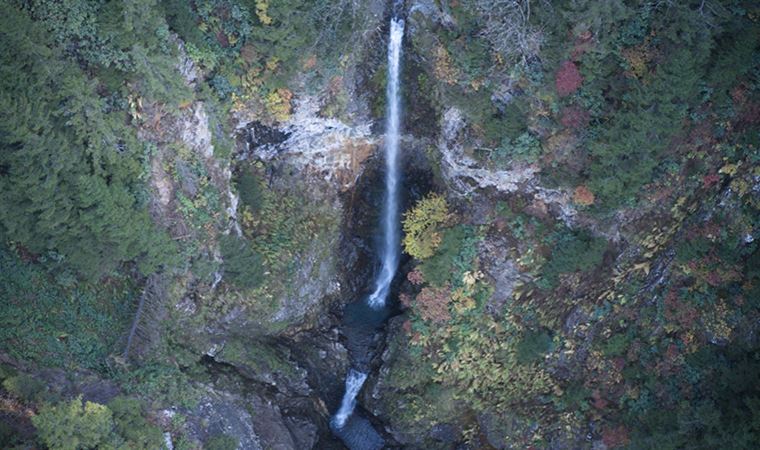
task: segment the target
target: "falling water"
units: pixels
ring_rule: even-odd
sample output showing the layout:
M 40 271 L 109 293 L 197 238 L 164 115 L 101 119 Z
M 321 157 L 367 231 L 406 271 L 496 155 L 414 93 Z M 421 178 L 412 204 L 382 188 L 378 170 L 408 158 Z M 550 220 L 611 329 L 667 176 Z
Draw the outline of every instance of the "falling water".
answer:
M 356 396 L 367 378 L 367 374 L 351 369 L 346 379 L 346 392 L 344 396 L 340 407 L 333 419 L 333 424 L 338 428 L 342 428 L 348 418 L 353 412 L 356 402 Z
M 386 93 L 388 106 L 386 127 L 385 148 L 386 173 L 385 178 L 386 191 L 383 205 L 381 222 L 382 240 L 379 253 L 382 264 L 381 270 L 375 281 L 375 289 L 367 300 L 367 305 L 376 310 L 383 308 L 389 293 L 391 283 L 398 266 L 400 246 L 399 239 L 399 177 L 398 158 L 400 134 L 400 118 L 399 77 L 404 20 L 395 16 L 391 21 L 388 51 L 388 72 Z M 339 409 L 333 418 L 332 426 L 340 431 L 352 415 L 356 402 L 356 398 L 367 377 L 367 373 L 351 368 L 346 380 L 346 390 Z M 381 441 L 377 433 L 375 442 Z M 365 444 L 369 448 L 374 446 Z
M 385 146 L 386 168 L 386 188 L 385 199 L 382 212 L 381 226 L 383 237 L 382 245 L 379 251 L 382 263 L 381 271 L 376 279 L 375 289 L 368 299 L 370 306 L 377 308 L 383 307 L 389 292 L 391 283 L 397 269 L 399 260 L 399 219 L 398 192 L 399 178 L 398 157 L 400 134 L 400 115 L 399 72 L 404 24 L 403 19 L 392 19 L 391 24 L 390 37 L 388 51 L 388 72 L 386 93 L 388 106 L 386 128 Z

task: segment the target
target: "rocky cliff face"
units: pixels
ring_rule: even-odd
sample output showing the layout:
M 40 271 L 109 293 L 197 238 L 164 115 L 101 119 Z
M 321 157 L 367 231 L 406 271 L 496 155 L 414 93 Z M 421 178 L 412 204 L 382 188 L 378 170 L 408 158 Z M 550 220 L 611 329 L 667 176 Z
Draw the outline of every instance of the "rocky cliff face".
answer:
M 581 167 L 588 161 L 579 127 L 588 125 L 588 112 L 553 92 L 566 88 L 507 69 L 499 56 L 496 69 L 475 75 L 468 73 L 473 44 L 459 33 L 471 18 L 453 4 L 418 0 L 407 5 L 408 23 L 405 79 L 407 120 L 403 144 L 407 210 L 431 190 L 447 201 L 447 217 L 435 230 L 437 254 L 403 264 L 399 284 L 400 314 L 389 321 L 386 331 L 373 336 L 381 353 L 360 399 L 387 440 L 408 448 L 520 448 L 531 445 L 548 448 L 608 448 L 626 442 L 627 434 L 612 403 L 642 401 L 647 369 L 665 377 L 685 362 L 695 338 L 723 346 L 733 332 L 755 337 L 757 326 L 734 318 L 724 300 L 686 307 L 676 297 L 683 289 L 710 290 L 745 269 L 707 275 L 708 257 L 687 264 L 683 242 L 724 220 L 733 229 L 745 229 L 741 248 L 748 249 L 757 231 L 743 219 L 727 220 L 722 212 L 758 196 L 757 175 L 745 163 L 723 163 L 714 158 L 719 139 L 691 133 L 673 145 L 692 145 L 705 155 L 701 167 L 715 175 L 687 187 L 654 185 L 634 208 L 625 205 L 602 214 L 592 208 L 599 199 L 584 183 Z M 188 372 L 203 366 L 203 376 L 194 375 L 201 397 L 196 407 L 163 410 L 165 417 L 180 413 L 187 417 L 186 430 L 200 442 L 221 430 L 239 438 L 241 448 L 341 448 L 329 432 L 329 417 L 339 401 L 350 356 L 339 328 L 342 306 L 361 296 L 371 277 L 383 138 L 378 119 L 382 111 L 381 44 L 385 5 L 372 1 L 361 5 L 366 16 L 343 76 L 333 78 L 317 91 L 306 88 L 306 73 L 291 82 L 288 114 L 273 120 L 256 102 L 237 105 L 229 115 L 197 99 L 170 117 L 148 104 L 139 111 L 148 118 L 140 136 L 156 145 L 150 162 L 154 217 L 185 245 L 188 266 L 164 276 L 168 294 L 152 325 L 161 331 L 159 340 L 178 350 L 175 363 Z M 269 269 L 257 289 L 235 286 L 230 260 L 220 249 L 225 236 L 239 236 L 255 243 Z M 644 357 L 645 333 L 665 352 L 666 363 L 654 363 Z M 201 72 L 185 57 L 179 67 L 189 86 L 195 86 Z M 654 332 L 634 330 L 638 314 L 647 315 Z M 758 122 L 749 112 L 731 122 L 738 129 Z M 582 33 L 572 51 L 581 55 L 591 39 Z M 219 122 L 231 123 L 232 134 L 223 136 Z M 663 389 L 646 395 L 666 399 Z M 680 304 L 689 312 L 675 319 Z M 559 181 L 548 175 L 556 172 L 568 177 Z M 279 237 L 277 226 L 291 234 Z
M 518 70 L 492 68 L 472 76 L 477 40 L 461 33 L 472 18 L 465 7 L 421 1 L 408 6 L 408 83 L 414 86 L 408 114 L 416 118 L 423 103 L 433 120 L 411 122 L 409 132 L 425 143 L 432 165 L 434 190 L 448 200 L 450 221 L 431 228 L 438 251 L 405 268 L 407 279 L 399 289 L 404 314 L 391 320 L 381 369 L 368 382 L 362 401 L 401 445 L 411 448 L 451 448 L 466 441 L 472 448 L 614 448 L 650 439 L 636 432 L 630 412 L 655 398 L 672 403 L 681 394 L 665 393 L 677 372 L 697 369 L 696 354 L 727 354 L 725 345 L 745 348 L 744 336 L 756 328 L 739 317 L 748 311 L 738 304 L 727 307 L 713 289 L 730 283 L 731 276 L 714 274 L 709 282 L 700 275 L 716 245 L 737 256 L 723 256 L 735 263 L 737 281 L 750 253 L 739 221 L 722 216 L 726 204 L 756 204 L 750 186 L 756 185 L 756 175 L 739 174 L 746 161 L 727 166 L 707 155 L 719 155 L 723 137 L 706 136 L 705 122 L 686 124 L 669 145 L 672 153 L 688 147 L 703 155 L 698 180 L 687 175 L 696 163 L 683 161 L 679 172 L 653 179 L 636 201 L 602 212 L 604 200 L 578 181 L 590 176 L 560 178 L 590 163 L 587 146 L 596 136 L 577 132 L 588 125 L 588 112 L 568 103 L 568 76 L 589 46 L 600 44 L 585 33 L 570 45 L 572 62 L 559 66 L 554 80 L 531 80 Z M 724 241 L 711 234 L 700 251 L 684 241 L 701 235 L 718 221 L 731 230 Z M 715 338 L 715 314 L 721 315 L 722 330 L 734 338 Z M 501 138 L 515 122 L 521 122 L 522 134 Z M 697 383 L 678 377 L 680 389 L 691 390 Z M 718 175 L 737 170 L 719 189 Z M 570 93 L 587 81 L 577 75 Z M 676 319 L 675 304 L 690 310 Z M 552 64 L 547 59 L 527 61 L 529 65 Z M 492 122 L 499 123 L 500 133 L 487 130 Z M 741 128 L 743 112 L 730 127 Z M 489 133 L 500 134 L 501 142 L 489 138 Z M 493 116 L 478 110 L 491 107 Z
M 149 125 L 141 129 L 141 138 L 156 145 L 151 160 L 152 209 L 154 218 L 169 228 L 174 238 L 185 243 L 190 261 L 189 271 L 162 275 L 166 300 L 151 308 L 140 325 L 151 330 L 149 342 L 138 342 L 135 354 L 148 359 L 168 345 L 180 351 L 173 356 L 186 371 L 198 367 L 210 375 L 196 378 L 197 406 L 169 408 L 158 412 L 167 422 L 177 415 L 184 417 L 184 433 L 201 442 L 221 432 L 239 439 L 239 448 L 332 448 L 339 445 L 330 436 L 328 419 L 340 396 L 349 357 L 339 338 L 337 311 L 363 289 L 365 281 L 350 271 L 360 266 L 367 278 L 372 268 L 366 261 L 370 256 L 371 219 L 361 219 L 367 229 L 357 234 L 354 208 L 365 208 L 355 201 L 357 185 L 370 186 L 360 181 L 377 156 L 382 137 L 373 131 L 366 94 L 358 94 L 363 74 L 355 66 L 336 84 L 332 83 L 324 93 L 310 93 L 296 82 L 291 112 L 286 120 L 272 121 L 253 105 L 236 109 L 232 116 L 234 135 L 224 135 L 219 124 L 228 120 L 216 109 L 211 111 L 201 100 L 185 105 L 179 114 L 164 114 L 152 105 L 142 105 L 139 112 Z M 227 281 L 225 258 L 218 243 L 227 235 L 243 235 L 251 225 L 239 193 L 240 183 L 236 176 L 246 170 L 258 171 L 264 188 L 278 198 L 296 201 L 298 209 L 314 211 L 317 219 L 303 246 L 289 254 L 288 269 L 267 276 L 285 279 L 264 279 L 264 289 L 241 290 Z M 182 52 L 178 67 L 189 87 L 195 88 L 203 72 Z M 382 19 L 384 5 L 363 8 L 370 24 Z M 340 104 L 341 115 L 324 113 L 337 100 L 350 99 Z M 359 46 L 353 58 L 364 58 L 365 49 Z M 357 30 L 366 44 L 373 35 Z

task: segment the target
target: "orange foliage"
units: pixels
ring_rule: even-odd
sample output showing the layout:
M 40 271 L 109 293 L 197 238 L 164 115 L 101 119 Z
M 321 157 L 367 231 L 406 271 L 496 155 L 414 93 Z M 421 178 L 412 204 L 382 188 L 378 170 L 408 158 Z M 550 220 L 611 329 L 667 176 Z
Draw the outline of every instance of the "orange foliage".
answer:
M 416 306 L 423 320 L 439 323 L 445 322 L 451 319 L 448 307 L 450 299 L 448 288 L 433 288 L 427 287 L 422 289 L 416 298 Z
M 581 185 L 576 188 L 574 192 L 573 201 L 578 204 L 584 206 L 588 206 L 593 204 L 595 200 L 594 194 L 585 186 Z
M 446 49 L 442 46 L 438 46 L 435 53 L 434 74 L 436 78 L 445 82 L 450 85 L 456 84 L 458 77 L 457 71 L 453 64 L 450 55 Z

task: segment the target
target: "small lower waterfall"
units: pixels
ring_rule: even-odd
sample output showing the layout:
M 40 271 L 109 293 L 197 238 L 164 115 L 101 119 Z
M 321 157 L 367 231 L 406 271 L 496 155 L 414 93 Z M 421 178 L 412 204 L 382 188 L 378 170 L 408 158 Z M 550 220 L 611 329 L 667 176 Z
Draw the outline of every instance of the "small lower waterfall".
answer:
M 404 20 L 395 16 L 391 19 L 388 49 L 388 72 L 386 93 L 388 106 L 386 123 L 385 150 L 386 171 L 385 176 L 385 193 L 381 216 L 381 228 L 382 238 L 379 250 L 381 269 L 375 280 L 375 288 L 367 299 L 367 304 L 376 316 L 386 317 L 384 309 L 392 281 L 398 268 L 400 251 L 399 194 L 400 177 L 398 159 L 400 136 L 400 95 L 399 82 Z M 356 446 L 363 448 L 382 448 L 382 439 L 365 419 L 351 419 L 357 423 L 362 423 L 361 427 L 357 426 L 357 431 L 347 430 L 346 424 L 352 416 L 356 402 L 356 398 L 367 377 L 367 372 L 351 368 L 346 379 L 346 390 L 339 409 L 332 420 L 331 425 L 351 448 L 355 447 L 348 442 L 353 440 L 360 427 L 363 431 L 362 444 Z
M 342 400 L 340 408 L 333 418 L 334 427 L 341 428 L 352 413 L 354 409 L 358 393 L 367 378 L 367 374 L 351 369 L 346 379 L 346 392 Z

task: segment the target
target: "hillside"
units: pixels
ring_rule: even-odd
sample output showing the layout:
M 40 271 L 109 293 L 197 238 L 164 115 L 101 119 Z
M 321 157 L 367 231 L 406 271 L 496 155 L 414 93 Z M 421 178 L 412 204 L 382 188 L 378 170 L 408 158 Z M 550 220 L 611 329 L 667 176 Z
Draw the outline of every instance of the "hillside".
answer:
M 0 447 L 12 449 L 332 449 L 353 448 L 468 449 L 753 449 L 760 438 L 760 6 L 749 0 L 638 1 L 542 0 L 277 0 L 0 0 L 0 387 Z M 394 81 L 399 84 L 399 218 L 388 225 L 388 149 L 394 140 L 389 118 Z M 384 309 L 366 307 L 391 242 L 401 254 Z M 362 371 L 350 433 L 333 422 L 352 371 Z M 390 21 L 402 25 L 399 79 L 390 81 Z M 401 230 L 397 246 L 384 227 Z

